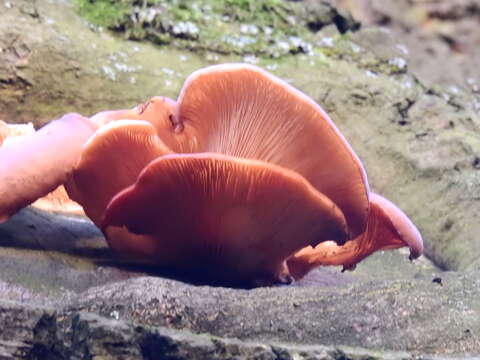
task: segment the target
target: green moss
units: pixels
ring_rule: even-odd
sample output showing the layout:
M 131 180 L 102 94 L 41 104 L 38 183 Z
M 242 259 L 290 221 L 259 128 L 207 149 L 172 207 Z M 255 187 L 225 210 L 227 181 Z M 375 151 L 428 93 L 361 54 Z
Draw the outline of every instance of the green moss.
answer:
M 111 27 L 118 25 L 129 11 L 130 7 L 130 1 L 120 0 L 121 1 L 109 0 L 74 0 L 75 5 L 79 13 L 92 23 L 102 26 Z
M 197 51 L 211 51 L 223 54 L 254 55 L 277 58 L 285 55 L 310 52 L 312 47 L 313 33 L 309 31 L 306 22 L 303 18 L 304 8 L 298 3 L 281 0 L 218 0 L 214 1 L 202 0 L 152 0 L 148 1 L 130 0 L 115 1 L 111 0 L 75 0 L 78 11 L 92 23 L 124 32 L 127 38 L 135 40 L 148 40 L 161 45 L 167 44 L 179 48 Z
M 219 54 L 276 58 L 300 54 L 312 54 L 322 52 L 322 55 L 335 57 L 338 52 L 343 52 L 343 49 L 324 49 L 315 33 L 323 27 L 334 24 L 339 15 L 330 7 L 323 3 L 307 3 L 282 0 L 99 0 L 74 0 L 80 13 L 93 23 L 124 33 L 127 39 L 136 40 L 146 40 L 159 45 L 165 45 L 197 52 L 215 52 Z M 338 36 L 343 43 L 348 42 L 348 33 Z
M 283 26 L 282 30 L 296 31 L 291 26 L 287 28 L 284 26 L 289 24 L 287 18 L 290 15 L 294 15 L 298 6 L 292 3 L 288 3 L 282 0 L 220 0 L 214 3 L 214 10 L 218 13 L 231 17 L 234 21 L 250 23 L 268 26 L 272 26 L 276 25 Z

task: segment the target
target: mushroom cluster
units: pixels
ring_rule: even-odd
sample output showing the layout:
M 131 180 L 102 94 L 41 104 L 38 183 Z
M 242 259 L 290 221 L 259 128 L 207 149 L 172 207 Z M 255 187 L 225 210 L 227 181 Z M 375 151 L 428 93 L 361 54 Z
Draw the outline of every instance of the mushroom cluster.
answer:
M 381 196 L 371 192 L 363 165 L 351 147 L 324 111 L 313 100 L 283 81 L 255 66 L 240 64 L 210 66 L 192 74 L 186 81 L 177 101 L 162 97 L 155 97 L 134 109 L 102 112 L 89 118 L 70 113 L 18 141 L 0 146 L 0 222 L 5 221 L 18 210 L 63 185 L 69 198 L 80 204 L 87 216 L 103 231 L 110 247 L 120 255 L 134 260 L 172 268 L 197 270 L 221 280 L 238 281 L 258 285 L 289 283 L 321 265 L 343 265 L 344 269 L 353 269 L 358 262 L 376 251 L 409 246 L 411 259 L 418 257 L 423 251 L 422 238 L 415 226 L 399 208 Z M 65 195 L 60 203 L 64 210 L 71 205 Z

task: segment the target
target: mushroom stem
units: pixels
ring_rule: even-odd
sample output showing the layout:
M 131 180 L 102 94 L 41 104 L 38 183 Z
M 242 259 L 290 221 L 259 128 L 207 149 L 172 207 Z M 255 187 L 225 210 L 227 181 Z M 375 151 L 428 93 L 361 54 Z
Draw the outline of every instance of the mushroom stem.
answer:
M 33 134 L 23 136 L 14 142 L 4 144 L 0 149 L 0 223 L 4 222 L 17 211 L 50 192 L 60 185 L 64 183 L 78 160 L 84 144 L 98 127 L 88 119 L 78 114 L 65 114 L 61 119 L 51 122 Z

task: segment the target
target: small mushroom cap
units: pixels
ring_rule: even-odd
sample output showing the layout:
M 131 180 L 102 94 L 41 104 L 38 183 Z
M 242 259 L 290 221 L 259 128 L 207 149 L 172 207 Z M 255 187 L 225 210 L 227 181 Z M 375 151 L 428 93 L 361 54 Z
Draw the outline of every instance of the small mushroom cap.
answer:
M 354 269 L 356 264 L 376 251 L 399 248 L 407 245 L 410 249 L 410 259 L 415 259 L 423 253 L 423 242 L 421 234 L 405 213 L 390 201 L 379 195 L 371 193 L 370 198 L 371 204 L 368 224 L 365 233 L 350 241 L 340 246 L 331 241 L 322 243 L 313 248 L 307 247 L 301 250 L 288 260 L 288 266 L 292 275 L 297 279 L 301 278 L 313 268 L 323 265 L 343 265 L 345 270 Z
M 257 67 L 243 64 L 229 64 L 208 67 L 192 74 L 187 80 L 178 99 L 177 120 L 195 136 L 195 140 L 186 152 L 214 152 L 241 158 L 254 159 L 272 163 L 297 172 L 306 178 L 317 190 L 331 199 L 343 212 L 346 218 L 351 236 L 357 236 L 365 230 L 369 205 L 368 196 L 369 190 L 366 175 L 362 164 L 353 150 L 325 112 L 310 98 L 285 82 Z
M 87 119 L 77 114 L 67 114 L 58 120 L 51 122 L 34 133 L 22 136 L 13 142 L 4 143 L 0 148 L 0 222 L 6 221 L 12 214 L 53 190 L 65 182 L 68 175 L 72 170 L 80 155 L 83 145 L 96 129 L 96 126 Z
M 147 102 L 136 107 L 139 114 L 139 119 L 140 119 L 150 122 L 157 130 L 157 134 L 162 140 L 172 151 L 177 153 L 188 152 L 197 147 L 196 138 L 190 127 L 185 127 L 176 114 L 177 112 L 177 102 L 166 97 L 157 96 L 152 98 Z
M 82 154 L 65 186 L 70 197 L 82 205 L 87 215 L 95 224 L 99 225 L 105 208 L 115 194 L 134 183 L 143 168 L 151 161 L 157 157 L 171 152 L 159 138 L 155 129 L 149 122 L 136 120 L 117 120 L 101 127 L 89 140 L 85 145 Z
M 177 103 L 173 100 L 166 97 L 157 96 L 152 98 L 145 103 L 139 105 L 132 109 L 105 111 L 96 114 L 89 119 L 100 127 L 113 121 L 124 120 L 140 120 L 147 121 L 155 127 L 158 135 L 162 140 L 166 146 L 175 152 L 190 152 L 192 148 L 197 148 L 196 137 L 192 132 L 191 128 L 186 128 L 182 123 L 178 121 L 179 118 L 175 115 L 177 112 Z
M 8 124 L 0 120 L 0 147 L 6 139 L 10 142 L 14 139 L 16 139 L 21 136 L 33 133 L 35 132 L 35 130 L 32 123 L 20 124 Z
M 70 199 L 63 185 L 61 185 L 51 192 L 35 201 L 31 206 L 44 211 L 56 213 L 64 215 L 84 216 L 85 214 L 81 205 L 74 201 Z
M 136 183 L 118 194 L 107 207 L 102 227 L 107 236 L 110 228 L 125 228 L 132 233 L 149 236 L 158 243 L 148 245 L 158 250 L 150 254 L 150 259 L 159 265 L 163 265 L 164 253 L 169 253 L 168 265 L 210 267 L 232 277 L 257 278 L 269 277 L 278 281 L 280 276 L 284 276 L 284 261 L 293 253 L 309 244 L 314 245 L 327 239 L 342 242 L 346 239 L 346 223 L 341 210 L 328 198 L 314 189 L 303 177 L 292 171 L 260 161 L 235 158 L 217 154 L 196 154 L 166 155 L 150 163 L 140 175 Z M 115 238 L 108 238 L 114 248 Z

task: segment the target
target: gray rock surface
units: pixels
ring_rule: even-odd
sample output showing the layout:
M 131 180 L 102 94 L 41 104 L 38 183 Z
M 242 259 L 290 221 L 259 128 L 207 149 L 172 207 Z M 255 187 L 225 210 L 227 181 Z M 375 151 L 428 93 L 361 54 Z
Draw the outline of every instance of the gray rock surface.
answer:
M 349 11 L 366 27 L 371 26 L 381 26 L 392 33 L 402 45 L 402 50 L 409 53 L 410 67 L 422 80 L 434 84 L 440 84 L 454 91 L 459 87 L 472 92 L 480 97 L 480 75 L 477 70 L 480 59 L 480 32 L 472 30 L 478 28 L 480 21 L 480 3 L 476 0 L 438 0 L 434 1 L 410 0 L 385 1 L 381 0 L 326 0 L 339 8 Z
M 410 264 L 404 251 L 380 253 L 361 263 L 355 272 L 340 273 L 338 268 L 318 269 L 294 286 L 248 290 L 206 286 L 163 270 L 135 266 L 114 258 L 99 231 L 83 218 L 66 218 L 27 209 L 0 226 L 0 359 L 151 359 L 162 356 L 167 359 L 230 359 L 430 359 L 448 356 L 467 358 L 480 354 L 480 330 L 479 275 L 480 267 L 479 212 L 480 170 L 479 103 L 471 94 L 428 87 L 408 72 L 408 58 L 386 32 L 371 28 L 343 36 L 327 26 L 316 35 L 320 45 L 312 56 L 301 55 L 280 60 L 255 59 L 261 65 L 316 99 L 329 113 L 365 163 L 373 189 L 392 199 L 412 217 L 425 237 L 427 257 Z M 0 3 L 0 118 L 13 122 L 33 121 L 38 125 L 70 110 L 88 114 L 102 109 L 128 107 L 156 95 L 176 96 L 186 76 L 194 70 L 213 62 L 239 61 L 243 58 L 183 52 L 164 47 L 126 41 L 94 29 L 75 14 L 69 1 L 57 0 L 18 1 Z
M 308 359 L 325 360 L 346 360 L 383 359 L 387 360 L 432 359 L 446 359 L 430 355 L 422 358 L 405 352 L 377 351 L 341 346 L 309 346 L 268 343 L 248 342 L 202 334 L 198 335 L 185 331 L 174 330 L 163 327 L 136 326 L 125 322 L 106 318 L 90 313 L 73 313 L 66 316 L 45 308 L 31 308 L 27 310 L 12 303 L 0 301 L 0 319 L 10 328 L 15 330 L 15 339 L 9 339 L 9 335 L 3 337 L 7 340 L 0 339 L 0 359 L 122 359 L 168 359 L 185 360 L 192 359 L 213 360 L 217 359 L 274 360 Z M 32 326 L 29 332 L 28 325 Z
M 361 264 L 355 272 L 341 273 L 339 268 L 319 268 L 293 286 L 287 286 L 246 290 L 189 284 L 190 278 L 167 279 L 173 275 L 156 269 L 141 268 L 120 262 L 105 246 L 103 239 L 91 223 L 77 219 L 70 219 L 26 209 L 0 228 L 1 261 L 0 266 L 0 321 L 6 330 L 0 333 L 0 352 L 16 354 L 14 358 L 42 358 L 37 354 L 47 354 L 53 358 L 88 358 L 86 354 L 115 358 L 121 354 L 126 359 L 149 359 L 148 351 L 164 354 L 175 351 L 171 358 L 230 358 L 232 343 L 241 358 L 263 359 L 302 358 L 338 359 L 348 349 L 351 358 L 408 359 L 420 354 L 455 354 L 464 356 L 477 353 L 480 346 L 477 335 L 480 331 L 480 312 L 478 271 L 464 272 L 440 272 L 426 258 L 410 264 L 406 251 L 379 253 Z M 164 340 L 172 334 L 176 334 L 165 349 Z M 145 341 L 152 341 L 150 351 L 142 348 Z M 282 349 L 283 358 L 277 354 Z

